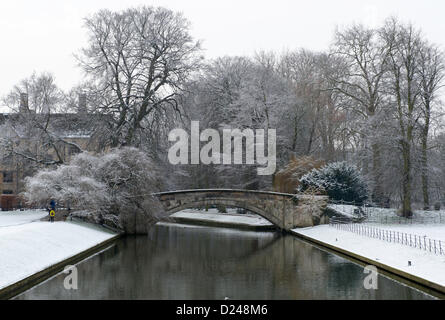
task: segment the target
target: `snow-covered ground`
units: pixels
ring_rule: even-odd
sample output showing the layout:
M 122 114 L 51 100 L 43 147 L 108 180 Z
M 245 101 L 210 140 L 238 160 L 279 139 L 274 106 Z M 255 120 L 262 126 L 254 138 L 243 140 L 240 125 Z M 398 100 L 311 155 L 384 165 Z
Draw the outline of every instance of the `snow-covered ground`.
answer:
M 434 211 L 414 210 L 414 213 L 412 219 L 408 219 L 397 216 L 397 209 L 391 208 L 376 208 L 373 207 L 369 208 L 365 208 L 365 213 L 369 216 L 365 222 L 369 223 L 390 224 L 441 224 L 445 225 L 445 211 Z
M 34 221 L 48 214 L 44 211 L 29 211 L 19 212 L 0 214 L 0 259 L 0 289 L 19 281 L 36 273 L 92 247 L 112 237 L 116 235 L 89 224 L 70 222 L 58 222 L 52 223 L 41 221 L 36 222 Z
M 0 211 L 0 228 L 15 225 L 19 225 L 28 223 L 33 221 L 37 221 L 44 217 L 48 215 L 47 211 L 43 210 L 29 210 L 25 211 L 5 211 L 7 212 Z
M 291 230 L 294 232 L 365 257 L 374 260 L 405 272 L 409 273 L 440 285 L 445 286 L 445 256 L 431 253 L 407 246 L 395 243 L 390 243 L 380 240 L 363 236 L 347 231 L 339 230 L 328 225 L 323 225 L 310 228 L 298 229 Z M 429 237 L 439 239 L 442 232 L 442 239 L 444 238 L 445 226 L 436 226 L 433 228 L 426 226 L 417 226 L 421 229 L 413 230 L 414 226 L 407 225 L 398 227 L 405 232 L 424 234 Z M 408 261 L 412 261 L 412 265 L 408 267 Z
M 383 230 L 387 230 L 410 234 L 419 236 L 423 237 L 425 236 L 431 239 L 445 241 L 445 224 L 384 224 L 372 223 L 368 223 L 366 225 L 378 228 Z
M 329 204 L 328 207 L 329 208 L 333 210 L 334 210 L 342 215 L 351 218 L 355 218 L 359 216 L 354 213 L 354 210 L 358 209 L 358 207 L 352 205 L 334 204 Z
M 230 224 L 234 224 L 252 226 L 273 226 L 273 224 L 268 221 L 260 216 L 251 214 L 237 214 L 235 209 L 227 209 L 228 213 L 218 213 L 218 209 L 209 209 L 208 211 L 192 209 L 187 209 L 182 211 L 175 213 L 170 216 L 173 218 L 179 218 L 188 220 L 192 221 L 195 220 L 207 222 L 214 222 Z
M 433 211 L 415 210 L 412 219 L 407 219 L 397 216 L 397 209 L 391 208 L 362 207 L 363 211 L 367 216 L 365 223 L 371 223 L 386 224 L 390 225 L 395 224 L 441 224 L 445 225 L 445 211 Z M 347 217 L 352 217 L 350 218 L 358 217 L 353 211 L 359 207 L 345 204 L 329 204 L 328 207 Z
M 203 209 L 202 210 L 198 209 L 185 209 L 179 212 L 190 213 L 199 213 L 218 214 L 222 215 L 233 214 L 238 214 L 238 212 L 236 208 L 226 208 L 227 213 L 222 213 L 216 208 L 209 208 L 207 211 Z M 258 215 L 246 214 L 246 216 L 256 216 Z

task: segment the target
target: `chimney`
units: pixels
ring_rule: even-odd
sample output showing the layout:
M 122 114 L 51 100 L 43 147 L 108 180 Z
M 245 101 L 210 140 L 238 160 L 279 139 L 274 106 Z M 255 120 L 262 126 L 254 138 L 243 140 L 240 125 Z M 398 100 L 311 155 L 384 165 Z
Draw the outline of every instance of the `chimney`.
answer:
M 79 93 L 79 101 L 78 112 L 81 113 L 87 113 L 87 98 L 85 93 L 81 93 L 80 95 Z
M 26 93 L 21 93 L 20 96 L 20 101 L 19 112 L 21 113 L 25 113 L 29 112 L 28 98 L 28 94 Z

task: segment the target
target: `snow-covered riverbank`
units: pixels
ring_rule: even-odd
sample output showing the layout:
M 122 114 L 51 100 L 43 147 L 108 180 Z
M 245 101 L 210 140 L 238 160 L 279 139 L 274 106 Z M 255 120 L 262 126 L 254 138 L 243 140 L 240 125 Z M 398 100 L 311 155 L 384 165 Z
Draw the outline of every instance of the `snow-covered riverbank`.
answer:
M 24 224 L 39 220 L 48 215 L 47 211 L 41 210 L 29 210 L 25 211 L 20 211 L 0 212 L 0 228 L 7 227 Z
M 436 284 L 440 286 L 445 290 L 445 255 L 436 255 L 432 253 L 396 243 L 391 243 L 377 239 L 370 238 L 347 231 L 339 230 L 328 225 L 324 225 L 308 228 L 291 230 L 296 234 L 351 253 L 355 255 L 363 257 L 378 263 Z M 445 226 L 441 225 L 416 227 L 410 226 L 401 226 L 405 232 L 420 233 L 429 237 L 433 238 L 445 233 Z M 407 262 L 411 261 L 411 266 Z
M 44 221 L 36 221 L 47 215 L 47 211 L 26 211 L 20 212 L 14 212 L 0 213 L 0 289 L 4 288 L 28 277 L 66 259 L 76 255 L 103 242 L 117 235 L 89 224 L 70 222 L 59 222 L 51 223 Z
M 245 214 L 236 214 L 236 212 L 232 210 L 227 213 L 220 213 L 215 209 L 210 209 L 206 211 L 188 209 L 172 214 L 171 218 L 177 222 L 184 223 L 195 223 L 212 226 L 231 227 L 249 229 L 270 229 L 275 227 L 267 220 L 257 215 Z

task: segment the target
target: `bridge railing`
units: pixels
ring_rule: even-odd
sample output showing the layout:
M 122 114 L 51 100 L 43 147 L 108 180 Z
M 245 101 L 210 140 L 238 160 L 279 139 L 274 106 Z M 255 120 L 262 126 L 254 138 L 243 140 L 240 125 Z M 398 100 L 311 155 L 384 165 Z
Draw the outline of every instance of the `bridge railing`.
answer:
M 206 193 L 210 192 L 233 193 L 237 193 L 256 194 L 277 195 L 281 196 L 290 197 L 298 197 L 305 196 L 302 194 L 292 194 L 276 192 L 272 191 L 254 190 L 234 189 L 230 189 L 223 188 L 219 189 L 189 189 L 169 191 L 157 192 L 150 195 L 157 196 L 177 194 L 190 193 Z
M 381 240 L 387 242 L 400 244 L 439 255 L 445 255 L 445 241 L 437 240 L 424 236 L 392 230 L 379 228 L 367 225 L 346 222 L 342 219 L 330 219 L 330 226 L 338 230 L 352 232 L 359 235 Z

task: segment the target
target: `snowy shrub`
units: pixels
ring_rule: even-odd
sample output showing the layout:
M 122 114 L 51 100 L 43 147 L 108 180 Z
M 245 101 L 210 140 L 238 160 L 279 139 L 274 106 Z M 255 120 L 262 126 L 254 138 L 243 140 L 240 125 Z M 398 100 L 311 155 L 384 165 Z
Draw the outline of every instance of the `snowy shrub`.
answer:
M 155 166 L 147 155 L 135 148 L 120 148 L 99 156 L 95 156 L 88 153 L 83 153 L 75 156 L 69 165 L 63 165 L 53 170 L 45 170 L 38 172 L 35 176 L 26 178 L 24 197 L 28 203 L 44 205 L 52 199 L 56 200 L 59 204 L 69 205 L 77 210 L 88 212 L 86 216 L 92 222 L 109 225 L 129 233 L 145 233 L 150 225 L 160 220 L 163 210 L 157 198 L 153 197 L 152 193 L 158 191 Z
M 109 202 L 110 198 L 107 191 L 107 186 L 94 178 L 86 175 L 80 167 L 72 165 L 63 165 L 54 170 L 44 170 L 40 171 L 34 176 L 25 178 L 25 188 L 24 197 L 28 203 L 36 204 L 42 206 L 47 205 L 51 199 L 54 199 L 57 203 L 77 208 L 87 208 L 93 211 L 100 211 Z
M 319 169 L 314 169 L 300 179 L 300 191 L 304 192 L 308 189 L 314 189 L 323 190 L 332 200 L 341 200 L 351 202 L 361 203 L 367 199 L 367 187 L 364 180 L 355 166 L 350 165 L 345 162 L 334 162 L 326 165 Z

